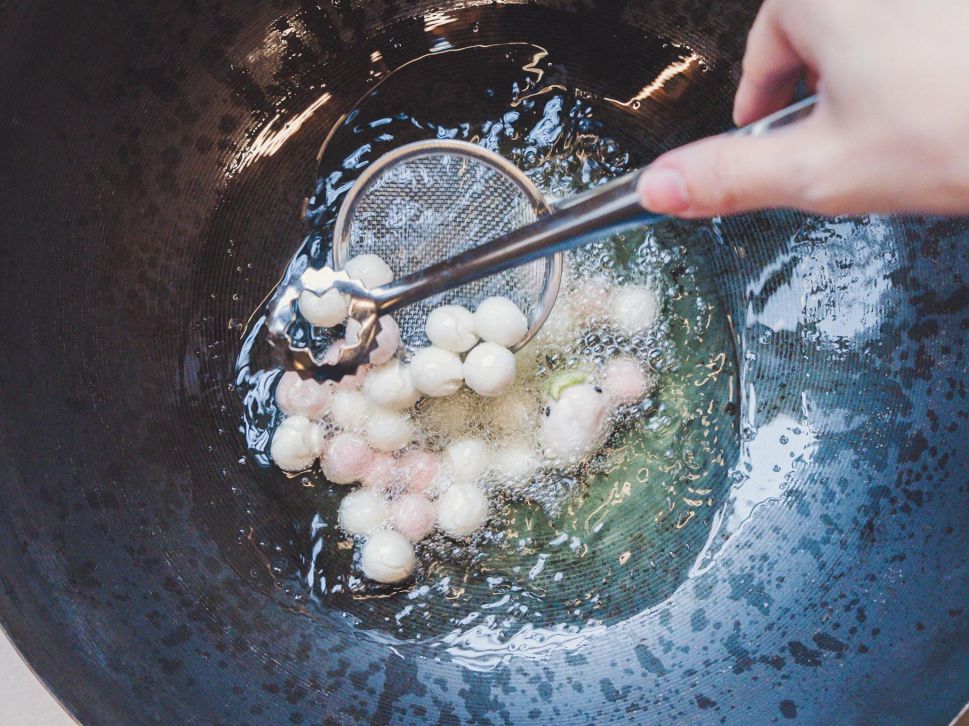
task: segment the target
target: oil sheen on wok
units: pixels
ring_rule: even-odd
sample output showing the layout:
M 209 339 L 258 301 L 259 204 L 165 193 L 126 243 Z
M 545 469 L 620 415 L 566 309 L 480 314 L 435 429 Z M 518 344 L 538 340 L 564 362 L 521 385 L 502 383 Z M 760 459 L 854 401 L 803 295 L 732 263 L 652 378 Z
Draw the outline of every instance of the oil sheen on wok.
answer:
M 414 547 L 414 575 L 395 585 L 380 584 L 362 576 L 359 547 L 340 523 L 339 508 L 352 487 L 328 482 L 317 465 L 292 480 L 293 538 L 304 556 L 280 568 L 279 577 L 304 606 L 344 612 L 363 629 L 397 640 L 434 640 L 454 646 L 468 633 L 486 633 L 490 641 L 507 643 L 524 630 L 579 632 L 623 619 L 668 595 L 685 577 L 726 486 L 728 464 L 737 447 L 737 365 L 728 316 L 719 306 L 708 239 L 698 244 L 699 229 L 688 225 L 672 225 L 612 237 L 568 255 L 562 295 L 542 333 L 516 356 L 517 371 L 511 392 L 535 415 L 509 418 L 465 386 L 447 396 L 424 398 L 408 416 L 427 437 L 427 450 L 446 453 L 445 428 L 454 440 L 474 439 L 487 443 L 534 440 L 553 386 L 603 386 L 603 371 L 611 361 L 635 362 L 648 380 L 648 392 L 634 403 L 614 408 L 606 436 L 589 455 L 567 465 L 523 467 L 513 486 L 489 484 L 489 515 L 484 527 L 467 536 L 451 536 L 436 527 Z M 362 99 L 352 116 L 334 131 L 307 214 L 312 230 L 296 258 L 327 262 L 328 236 L 343 194 L 364 166 L 385 151 L 417 138 L 458 138 L 483 144 L 520 166 L 550 200 L 565 197 L 617 176 L 634 166 L 620 128 L 613 129 L 600 119 L 616 120 L 615 112 L 602 113 L 602 103 L 529 71 L 534 49 L 507 47 L 457 51 L 482 54 L 482 62 L 505 70 L 497 76 L 518 77 L 510 84 L 485 88 L 473 101 L 474 117 L 445 125 L 407 108 L 388 108 L 393 92 Z M 282 370 L 274 364 L 259 325 L 254 325 L 238 362 L 238 388 L 245 404 L 243 427 L 253 462 L 269 466 L 272 434 L 283 418 L 273 399 Z M 642 304 L 635 291 L 651 290 L 658 302 L 655 323 L 637 331 L 621 313 Z M 629 300 L 612 309 L 596 304 L 604 288 Z M 419 61 L 431 75 L 449 59 L 440 56 Z M 468 93 L 481 92 L 480 83 L 469 83 Z

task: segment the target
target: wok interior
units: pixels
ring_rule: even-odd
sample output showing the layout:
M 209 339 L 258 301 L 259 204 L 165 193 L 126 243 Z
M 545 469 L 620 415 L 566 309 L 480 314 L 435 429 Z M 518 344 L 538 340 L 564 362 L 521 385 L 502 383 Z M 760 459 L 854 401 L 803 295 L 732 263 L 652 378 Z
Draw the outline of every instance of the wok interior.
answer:
M 640 334 L 627 336 L 608 326 L 583 324 L 565 336 L 541 337 L 522 351 L 519 374 L 533 400 L 536 427 L 546 379 L 533 369 L 592 364 L 597 356 L 634 355 L 660 383 L 637 411 L 622 411 L 596 461 L 517 482 L 513 496 L 495 495 L 493 526 L 467 544 L 439 536 L 421 545 L 417 587 L 388 588 L 361 581 L 353 544 L 334 523 L 347 487 L 330 485 L 316 472 L 285 482 L 277 490 L 290 521 L 269 520 L 256 532 L 255 545 L 270 559 L 278 585 L 313 616 L 347 612 L 361 628 L 394 639 L 395 647 L 435 656 L 442 652 L 472 668 L 489 668 L 506 657 L 547 652 L 549 639 L 577 647 L 604 624 L 619 622 L 668 597 L 682 581 L 708 536 L 711 519 L 728 487 L 727 462 L 736 459 L 739 405 L 737 356 L 720 278 L 727 277 L 736 254 L 694 224 L 616 235 L 567 256 L 563 299 L 598 279 L 653 288 L 666 302 L 663 322 Z M 635 167 L 643 145 L 622 121 L 640 123 L 637 112 L 620 101 L 571 87 L 575 59 L 535 43 L 488 43 L 430 54 L 384 76 L 327 136 L 313 193 L 307 203 L 308 235 L 286 270 L 283 289 L 309 265 L 327 265 L 348 189 L 383 154 L 413 140 L 457 136 L 503 154 L 552 200 L 570 196 Z M 271 466 L 268 449 L 277 414 L 271 391 L 280 371 L 259 320 L 242 329 L 236 391 L 245 402 L 248 459 Z M 427 263 L 439 244 L 466 243 L 461 219 L 442 229 L 426 223 L 427 205 L 409 188 L 387 217 L 395 224 L 405 214 L 419 220 L 417 234 L 384 256 L 396 270 Z M 416 414 L 418 428 L 441 430 L 439 403 L 460 406 L 461 432 L 445 425 L 452 439 L 465 435 L 497 439 L 496 445 L 531 441 L 535 430 L 498 431 L 485 412 L 490 404 L 468 393 L 444 401 L 424 401 Z M 300 324 L 294 337 L 322 352 L 330 342 L 326 332 Z M 422 327 L 427 310 L 414 305 L 396 316 L 404 331 Z M 426 86 L 463 90 L 411 97 L 404 93 L 424 78 Z M 490 294 L 513 294 L 507 275 L 485 281 Z M 680 48 L 674 64 L 694 73 L 695 55 Z M 473 309 L 482 290 L 459 290 L 457 301 Z M 488 82 L 463 83 L 471 68 L 488 68 Z M 473 35 L 476 17 L 464 19 L 465 32 Z M 440 435 L 431 435 L 430 447 L 441 447 Z M 453 38 L 461 26 L 456 19 L 450 23 Z
M 0 147 L 0 190 L 4 203 L 0 410 L 4 624 L 42 677 L 81 720 L 207 723 L 357 721 L 639 721 L 764 719 L 939 722 L 957 711 L 965 689 L 968 579 L 961 540 L 967 498 L 961 430 L 965 415 L 965 224 L 955 220 L 865 220 L 830 223 L 779 212 L 678 229 L 706 261 L 731 322 L 740 364 L 738 442 L 721 503 L 686 544 L 695 556 L 675 589 L 582 641 L 475 672 L 443 654 L 400 654 L 352 627 L 338 612 L 312 606 L 278 576 L 302 553 L 292 525 L 316 494 L 253 464 L 237 429 L 240 403 L 231 389 L 242 329 L 308 232 L 301 211 L 328 159 L 345 159 L 338 134 L 317 160 L 324 138 L 380 75 L 432 51 L 514 41 L 540 45 L 570 88 L 640 106 L 608 126 L 643 164 L 664 149 L 725 128 L 751 4 L 629 3 L 425 7 L 372 3 L 365 8 L 306 4 L 70 8 L 58 3 L 13 3 L 0 10 L 0 97 L 9 100 Z M 416 78 L 383 104 L 433 109 L 441 126 L 450 108 L 466 116 L 491 78 L 471 65 L 457 80 Z M 662 74 L 693 53 L 704 62 L 694 73 Z

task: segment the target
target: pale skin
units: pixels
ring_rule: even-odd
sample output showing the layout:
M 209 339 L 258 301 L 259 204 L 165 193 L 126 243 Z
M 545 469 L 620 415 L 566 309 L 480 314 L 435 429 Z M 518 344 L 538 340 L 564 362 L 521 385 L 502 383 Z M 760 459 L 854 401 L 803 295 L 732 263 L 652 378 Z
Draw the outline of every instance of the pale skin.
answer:
M 701 218 L 771 208 L 796 208 L 827 215 L 884 213 L 969 214 L 969 53 L 966 39 L 969 28 L 969 3 L 958 0 L 849 0 L 766 0 L 750 30 L 734 107 L 735 124 L 746 125 L 791 103 L 797 82 L 803 78 L 821 97 L 812 117 L 759 138 L 716 136 L 676 149 L 656 159 L 640 183 L 641 202 L 650 210 L 686 218 Z

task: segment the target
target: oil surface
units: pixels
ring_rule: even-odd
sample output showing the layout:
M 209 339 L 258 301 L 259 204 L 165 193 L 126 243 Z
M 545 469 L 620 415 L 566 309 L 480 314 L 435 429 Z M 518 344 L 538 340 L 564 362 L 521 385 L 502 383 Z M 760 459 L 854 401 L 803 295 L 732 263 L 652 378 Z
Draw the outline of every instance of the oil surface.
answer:
M 396 641 L 430 641 L 474 667 L 487 667 L 510 653 L 564 646 L 641 611 L 670 594 L 683 581 L 710 527 L 711 518 L 729 484 L 728 469 L 737 452 L 737 364 L 728 315 L 720 306 L 714 280 L 703 276 L 713 268 L 692 228 L 667 226 L 614 236 L 567 255 L 567 285 L 580 290 L 588 278 L 649 285 L 663 300 L 662 322 L 644 335 L 625 337 L 593 321 L 579 336 L 540 336 L 521 353 L 539 365 L 536 382 L 550 371 L 621 354 L 634 356 L 655 375 L 658 385 L 648 401 L 624 411 L 604 449 L 579 469 L 540 479 L 528 488 L 527 499 L 507 497 L 487 529 L 465 544 L 437 535 L 419 548 L 420 565 L 416 582 L 395 590 L 366 583 L 352 561 L 353 543 L 336 527 L 336 510 L 347 487 L 334 487 L 315 474 L 290 481 L 299 517 L 294 523 L 304 554 L 298 569 L 277 572 L 308 606 L 343 611 L 362 628 Z M 299 274 L 309 262 L 328 262 L 329 234 L 344 194 L 368 163 L 390 149 L 421 138 L 456 138 L 481 144 L 519 165 L 551 201 L 575 194 L 633 169 L 643 153 L 629 145 L 614 103 L 590 97 L 563 81 L 570 75 L 535 45 L 510 44 L 449 51 L 417 60 L 383 80 L 332 133 L 321 153 L 320 174 L 306 212 L 312 230 L 283 279 Z M 268 444 L 277 416 L 271 392 L 281 370 L 274 365 L 259 321 L 249 330 L 237 366 L 237 386 L 245 406 L 243 429 L 253 462 L 269 466 Z M 417 78 L 437 79 L 433 95 L 447 94 L 455 103 L 423 110 L 406 98 Z M 469 66 L 484 70 L 475 77 L 453 72 Z

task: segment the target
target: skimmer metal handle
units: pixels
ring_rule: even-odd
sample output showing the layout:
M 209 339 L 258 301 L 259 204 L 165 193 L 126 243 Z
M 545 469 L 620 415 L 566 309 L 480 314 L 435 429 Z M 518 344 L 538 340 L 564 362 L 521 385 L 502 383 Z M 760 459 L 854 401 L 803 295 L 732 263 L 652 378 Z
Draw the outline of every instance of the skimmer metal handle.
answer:
M 289 365 L 303 375 L 311 375 L 321 379 L 339 379 L 367 363 L 381 327 L 379 318 L 419 301 L 544 257 L 576 247 L 605 235 L 635 226 L 649 225 L 668 218 L 643 209 L 636 188 L 645 169 L 641 169 L 553 207 L 551 212 L 532 223 L 383 286 L 369 290 L 346 274 L 326 268 L 304 272 L 299 282 L 281 291 L 268 319 L 269 340 L 285 351 Z M 355 340 L 345 342 L 334 359 L 319 359 L 306 347 L 294 347 L 288 331 L 294 315 L 293 302 L 303 289 L 321 295 L 331 286 L 349 296 L 349 316 L 359 324 Z M 758 135 L 800 119 L 810 113 L 818 99 L 811 97 L 734 132 L 745 135 Z
M 655 214 L 644 209 L 638 200 L 637 185 L 645 169 L 640 169 L 555 206 L 552 212 L 536 221 L 484 244 L 368 292 L 367 296 L 372 299 L 381 314 L 388 314 L 420 300 L 549 255 L 577 247 L 594 239 L 632 227 L 652 224 L 667 219 L 667 215 Z M 817 102 L 817 96 L 812 96 L 733 132 L 738 135 L 759 135 L 798 120 L 810 114 Z

